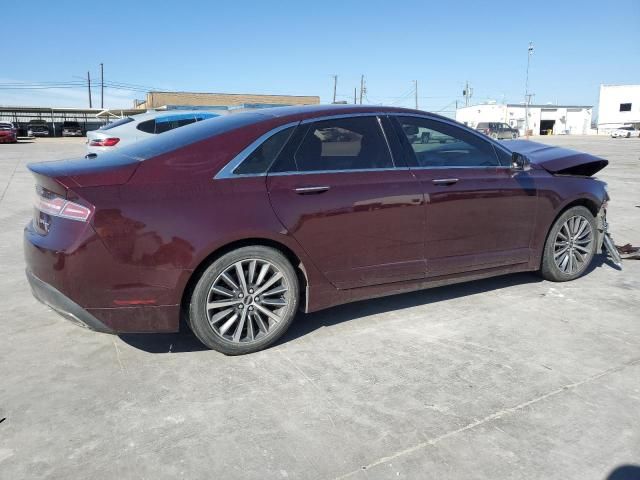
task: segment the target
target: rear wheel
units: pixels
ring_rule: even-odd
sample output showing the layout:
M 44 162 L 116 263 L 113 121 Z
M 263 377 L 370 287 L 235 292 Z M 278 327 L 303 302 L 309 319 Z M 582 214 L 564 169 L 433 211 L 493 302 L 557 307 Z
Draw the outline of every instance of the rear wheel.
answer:
M 542 261 L 541 274 L 545 279 L 558 282 L 573 280 L 583 275 L 593 259 L 596 247 L 596 223 L 592 214 L 586 207 L 578 206 L 569 209 L 558 217 L 551 229 L 547 238 Z
M 212 263 L 203 274 L 195 286 L 189 308 L 189 325 L 198 339 L 208 347 L 228 355 L 251 353 L 265 348 L 277 340 L 289 327 L 297 311 L 299 292 L 298 280 L 292 265 L 280 251 L 269 247 L 254 246 L 240 248 L 223 255 Z

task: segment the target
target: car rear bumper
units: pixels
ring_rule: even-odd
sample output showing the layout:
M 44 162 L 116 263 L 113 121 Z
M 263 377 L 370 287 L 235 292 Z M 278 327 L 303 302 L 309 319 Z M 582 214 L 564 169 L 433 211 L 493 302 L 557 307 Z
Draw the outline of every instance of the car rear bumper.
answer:
M 115 333 L 114 331 L 94 316 L 53 287 L 35 276 L 31 271 L 26 270 L 26 275 L 35 298 L 46 305 L 50 307 L 65 318 L 78 325 L 84 327 L 100 332 L 107 333 Z
M 177 332 L 179 328 L 180 306 L 177 301 L 171 301 L 175 295 L 171 288 L 158 286 L 166 276 L 170 282 L 186 272 L 167 271 L 123 265 L 116 262 L 90 227 L 84 227 L 78 222 L 68 221 L 74 223 L 65 229 L 75 241 L 67 248 L 68 239 L 55 238 L 55 235 L 43 236 L 35 232 L 31 222 L 24 230 L 24 252 L 28 279 L 35 297 L 71 321 L 97 331 L 113 333 Z M 70 231 L 74 227 L 87 229 L 83 231 Z M 149 298 L 157 299 L 150 305 Z

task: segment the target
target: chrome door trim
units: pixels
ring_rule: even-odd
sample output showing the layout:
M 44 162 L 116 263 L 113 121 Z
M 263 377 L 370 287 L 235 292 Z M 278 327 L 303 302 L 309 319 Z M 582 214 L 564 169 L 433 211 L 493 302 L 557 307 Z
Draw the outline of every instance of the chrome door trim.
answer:
M 302 171 L 295 171 L 275 172 L 266 174 L 270 177 L 272 176 L 295 175 L 315 175 L 322 174 L 345 173 L 364 173 L 373 172 L 396 171 L 404 171 L 411 170 L 407 167 L 395 167 L 393 168 L 380 168 L 358 169 L 344 169 L 324 170 Z
M 303 194 L 322 193 L 327 191 L 330 190 L 330 186 L 326 185 L 324 186 L 316 186 L 300 187 L 294 188 L 294 192 L 299 194 Z

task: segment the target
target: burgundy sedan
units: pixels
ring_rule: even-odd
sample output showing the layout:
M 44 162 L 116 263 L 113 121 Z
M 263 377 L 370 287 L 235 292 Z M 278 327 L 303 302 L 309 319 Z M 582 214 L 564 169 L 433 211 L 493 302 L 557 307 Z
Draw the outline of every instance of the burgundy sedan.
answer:
M 31 164 L 37 193 L 33 219 L 24 230 L 24 244 L 28 278 L 36 298 L 77 323 L 102 332 L 177 332 L 181 314 L 204 345 L 227 354 L 243 354 L 267 347 L 287 330 L 298 310 L 310 312 L 349 302 L 514 272 L 538 271 L 549 281 L 573 280 L 583 274 L 606 239 L 606 185 L 590 176 L 607 165 L 607 161 L 590 155 L 527 141 L 510 141 L 508 147 L 449 119 L 421 111 L 369 106 L 313 106 L 274 108 L 225 116 L 197 123 L 90 160 L 82 159 Z

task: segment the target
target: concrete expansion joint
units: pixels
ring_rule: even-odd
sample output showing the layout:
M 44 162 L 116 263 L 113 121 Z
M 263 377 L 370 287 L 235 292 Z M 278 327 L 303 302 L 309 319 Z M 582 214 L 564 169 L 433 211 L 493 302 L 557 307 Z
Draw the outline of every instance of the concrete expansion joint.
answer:
M 479 420 L 470 423 L 464 426 L 394 453 L 388 456 L 380 458 L 355 470 L 333 478 L 332 480 L 340 480 L 349 478 L 359 473 L 388 462 L 434 445 L 448 438 L 480 426 L 521 410 L 564 392 L 569 391 L 630 367 L 640 364 L 640 356 L 619 365 L 590 376 L 582 380 L 562 386 L 547 393 L 536 397 L 512 407 L 509 407 L 489 415 Z

